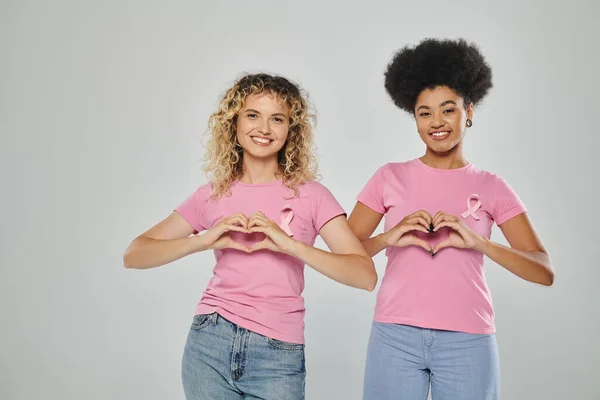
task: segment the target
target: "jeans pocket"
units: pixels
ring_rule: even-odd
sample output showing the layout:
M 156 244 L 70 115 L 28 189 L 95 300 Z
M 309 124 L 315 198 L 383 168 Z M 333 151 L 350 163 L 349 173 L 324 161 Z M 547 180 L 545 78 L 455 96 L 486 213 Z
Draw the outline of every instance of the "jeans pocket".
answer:
M 209 314 L 199 314 L 194 316 L 193 321 L 191 327 L 192 330 L 200 330 L 206 327 L 211 321 L 211 315 Z
M 279 350 L 290 351 L 303 351 L 304 349 L 304 344 L 300 344 L 287 342 L 275 339 L 268 337 L 268 343 L 273 347 Z

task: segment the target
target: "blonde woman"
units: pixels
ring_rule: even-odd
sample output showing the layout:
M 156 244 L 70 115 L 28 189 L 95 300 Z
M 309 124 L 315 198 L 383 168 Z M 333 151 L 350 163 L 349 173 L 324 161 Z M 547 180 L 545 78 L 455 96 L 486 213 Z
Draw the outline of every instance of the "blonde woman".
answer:
M 341 283 L 370 291 L 374 289 L 377 279 L 372 261 L 347 224 L 344 211 L 326 187 L 316 182 L 316 168 L 312 151 L 313 138 L 309 106 L 299 87 L 283 77 L 264 74 L 246 75 L 227 91 L 217 110 L 210 118 L 206 171 L 211 175 L 210 183 L 200 187 L 176 208 L 171 215 L 135 239 L 125 252 L 124 260 L 126 268 L 145 269 L 161 266 L 196 252 L 214 250 L 216 261 L 215 272 L 198 304 L 185 347 L 182 363 L 183 386 L 187 399 L 304 399 L 305 384 L 303 270 L 305 264 Z M 322 236 L 331 253 L 313 247 L 317 235 Z

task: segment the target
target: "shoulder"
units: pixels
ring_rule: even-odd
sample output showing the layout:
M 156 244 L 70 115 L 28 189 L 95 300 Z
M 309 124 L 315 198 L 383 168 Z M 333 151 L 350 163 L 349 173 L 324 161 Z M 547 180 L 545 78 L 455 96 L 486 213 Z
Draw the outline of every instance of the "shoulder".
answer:
M 320 196 L 332 193 L 325 185 L 315 180 L 311 180 L 313 181 L 308 181 L 298 186 L 299 193 L 304 195 L 311 196 Z

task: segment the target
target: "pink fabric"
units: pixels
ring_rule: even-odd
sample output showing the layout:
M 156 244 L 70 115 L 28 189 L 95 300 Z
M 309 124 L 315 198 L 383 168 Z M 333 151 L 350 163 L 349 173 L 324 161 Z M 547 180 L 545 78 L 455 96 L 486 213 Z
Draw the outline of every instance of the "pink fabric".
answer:
M 404 324 L 428 328 L 477 333 L 495 333 L 494 313 L 491 295 L 485 279 L 483 254 L 474 250 L 447 248 L 440 250 L 434 257 L 421 247 L 412 246 L 403 248 L 386 248 L 388 260 L 385 274 L 378 294 L 374 320 L 381 322 Z M 418 159 L 406 162 L 387 164 L 378 170 L 358 196 L 359 201 L 378 213 L 385 214 L 384 230 L 388 231 L 396 225 L 406 216 L 422 209 L 434 216 L 439 210 L 457 216 L 476 233 L 490 238 L 493 223 L 500 225 L 510 219 L 527 211 L 518 196 L 503 179 L 496 175 L 478 169 L 471 164 L 455 170 L 440 170 L 428 166 Z M 432 245 L 448 236 L 449 229 L 445 227 L 434 233 L 417 232 L 416 235 L 427 241 Z
M 197 314 L 217 312 L 230 321 L 257 333 L 276 339 L 294 343 L 304 343 L 304 301 L 302 295 L 304 287 L 304 263 L 296 258 L 267 250 L 262 250 L 249 254 L 229 249 L 215 251 L 216 263 L 214 273 L 196 309 Z M 198 232 L 209 229 L 225 217 L 241 212 L 248 216 L 259 210 L 280 225 L 292 238 L 312 246 L 322 226 L 335 217 L 345 213 L 328 189 L 315 181 L 299 186 L 299 196 L 290 198 L 292 192 L 279 181 L 262 185 L 250 185 L 237 182 L 232 185 L 230 196 L 225 196 L 218 200 L 209 199 L 211 188 L 210 184 L 202 186 L 175 210 Z M 246 234 L 238 232 L 230 232 L 231 238 L 248 246 L 265 238 L 263 233 Z

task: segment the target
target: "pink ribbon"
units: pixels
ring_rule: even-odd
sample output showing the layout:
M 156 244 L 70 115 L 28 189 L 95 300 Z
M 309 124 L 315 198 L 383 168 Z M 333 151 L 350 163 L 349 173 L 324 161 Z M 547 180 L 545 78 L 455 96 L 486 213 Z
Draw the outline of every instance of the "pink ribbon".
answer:
M 294 212 L 289 204 L 286 204 L 280 213 L 280 217 L 281 221 L 279 226 L 284 232 L 290 236 L 293 236 L 293 232 L 292 232 L 290 227 L 289 224 L 292 220 L 294 216 Z
M 481 202 L 478 195 L 476 194 L 472 194 L 468 197 L 467 202 L 467 210 L 461 214 L 461 217 L 465 219 L 469 216 L 472 216 L 475 220 L 479 220 L 480 219 L 476 212 L 481 206 Z M 470 205 L 472 200 L 476 200 L 476 202 L 474 206 Z

